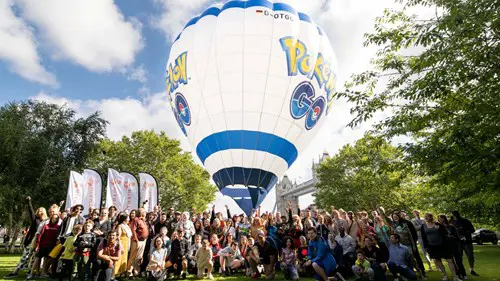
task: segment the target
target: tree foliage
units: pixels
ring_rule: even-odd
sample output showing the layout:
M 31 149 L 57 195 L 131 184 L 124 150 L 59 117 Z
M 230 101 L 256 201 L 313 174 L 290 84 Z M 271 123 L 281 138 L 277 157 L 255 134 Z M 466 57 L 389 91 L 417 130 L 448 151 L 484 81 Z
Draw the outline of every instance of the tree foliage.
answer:
M 375 130 L 387 138 L 403 135 L 414 137 L 415 141 L 403 146 L 408 160 L 431 178 L 428 190 L 433 196 L 435 205 L 439 204 L 443 210 L 459 209 L 463 213 L 479 222 L 500 225 L 500 76 L 500 2 L 488 0 L 403 0 L 404 9 L 398 11 L 388 10 L 376 21 L 374 34 L 366 34 L 365 45 L 374 45 L 379 49 L 372 63 L 373 69 L 353 76 L 353 80 L 346 84 L 347 91 L 338 94 L 354 104 L 351 110 L 356 116 L 349 125 L 354 126 L 371 118 L 377 112 L 389 109 L 395 114 L 375 125 Z M 413 6 L 425 6 L 436 11 L 435 16 L 429 19 L 420 19 L 407 13 Z M 410 55 L 411 51 L 422 50 L 416 55 Z M 379 85 L 386 85 L 382 90 Z
M 345 145 L 336 155 L 322 163 L 317 171 L 319 181 L 317 185 L 316 202 L 319 206 L 326 209 L 330 206 L 352 210 L 362 209 L 369 210 L 374 209 L 378 206 L 383 206 L 388 209 L 399 209 L 412 207 L 406 197 L 415 184 L 411 169 L 405 165 L 403 151 L 391 145 L 381 138 L 370 135 L 366 135 L 353 145 Z
M 22 222 L 19 215 L 27 212 L 25 196 L 32 196 L 34 206 L 44 206 L 64 200 L 66 196 L 68 176 L 71 169 L 83 169 L 86 159 L 95 152 L 98 142 L 105 136 L 106 123 L 97 112 L 85 118 L 76 118 L 74 109 L 32 100 L 23 102 L 13 102 L 0 107 L 0 223 L 12 227 Z
M 126 171 L 136 175 L 140 172 L 147 172 L 154 176 L 158 182 L 160 194 L 160 204 L 165 209 L 172 206 L 179 210 L 189 210 L 193 208 L 204 210 L 209 202 L 214 201 L 217 188 L 209 183 L 209 174 L 200 166 L 195 163 L 189 153 L 182 152 L 179 141 L 171 139 L 163 132 L 159 133 L 152 131 L 136 131 L 130 137 L 124 136 L 119 142 L 108 139 L 103 140 L 100 144 L 101 153 L 96 154 L 89 162 L 89 166 L 94 167 L 103 175 L 107 175 L 107 169 L 112 168 L 122 171 Z

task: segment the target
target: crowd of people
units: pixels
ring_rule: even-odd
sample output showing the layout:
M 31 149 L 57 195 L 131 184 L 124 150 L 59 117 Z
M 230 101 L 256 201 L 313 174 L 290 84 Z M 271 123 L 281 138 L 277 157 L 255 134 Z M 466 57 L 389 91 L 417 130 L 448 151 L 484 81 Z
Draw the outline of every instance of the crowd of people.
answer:
M 274 279 L 277 270 L 281 270 L 286 280 L 296 281 L 303 277 L 314 277 L 318 280 L 340 280 L 352 276 L 359 280 L 366 279 L 384 281 L 387 275 L 392 275 L 395 280 L 426 280 L 424 261 L 428 264 L 428 270 L 433 270 L 431 260 L 443 275 L 443 280 L 449 280 L 443 261 L 445 259 L 454 281 L 468 279 L 462 260 L 463 251 L 467 256 L 470 266 L 469 273 L 475 276 L 471 234 L 475 231 L 473 225 L 455 211 L 452 216 L 440 215 L 435 219 L 433 214 L 427 212 L 422 219 L 418 210 L 413 211 L 413 219 L 405 211 L 395 211 L 389 214 L 381 207 L 369 213 L 365 211 L 353 212 L 333 207 L 328 210 L 319 210 L 315 208 L 294 211 L 289 202 L 286 214 L 261 213 L 259 209 L 253 211 L 250 217 L 243 215 L 232 215 L 226 205 L 226 214 L 216 213 L 213 207 L 211 211 L 199 212 L 180 212 L 170 208 L 164 212 L 158 205 L 149 213 L 142 208 L 128 212 L 118 212 L 115 207 L 89 210 L 88 215 L 82 217 L 83 205 L 77 205 L 68 210 L 60 210 L 63 203 L 51 205 L 47 210 L 41 206 L 35 211 L 28 196 L 27 201 L 31 222 L 23 243 L 23 254 L 15 269 L 7 278 L 18 276 L 20 270 L 27 270 L 27 280 L 42 278 L 93 280 L 116 280 L 143 277 L 149 280 L 162 281 L 169 278 L 184 279 L 190 274 L 212 280 L 215 275 L 228 276 L 232 274 L 244 274 L 255 279 L 263 275 L 270 280 Z M 418 250 L 419 243 L 422 253 Z

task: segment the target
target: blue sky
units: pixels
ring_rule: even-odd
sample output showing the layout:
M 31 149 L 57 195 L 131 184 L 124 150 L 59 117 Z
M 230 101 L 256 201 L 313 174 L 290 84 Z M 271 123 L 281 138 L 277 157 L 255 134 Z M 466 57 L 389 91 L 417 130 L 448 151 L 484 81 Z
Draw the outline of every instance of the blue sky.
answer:
M 151 129 L 166 131 L 169 136 L 181 140 L 182 147 L 187 151 L 192 151 L 176 123 L 165 95 L 164 73 L 171 41 L 188 21 L 202 11 L 220 1 L 206 0 L 100 0 L 73 1 L 64 0 L 0 0 L 0 105 L 12 100 L 35 99 L 72 106 L 81 117 L 97 110 L 103 112 L 103 117 L 109 121 L 108 136 L 115 140 L 136 130 Z M 343 84 L 352 73 L 357 73 L 369 67 L 369 59 L 374 56 L 375 48 L 362 48 L 363 34 L 372 30 L 375 17 L 382 15 L 384 8 L 393 8 L 397 6 L 392 0 L 278 0 L 290 4 L 299 10 L 308 13 L 326 32 L 337 56 L 339 67 L 337 87 L 341 89 Z M 350 121 L 349 106 L 345 101 L 337 101 L 332 109 L 328 122 L 288 172 L 289 177 L 299 182 L 307 180 L 311 175 L 310 166 L 326 151 L 332 155 L 342 146 L 359 138 L 370 128 L 370 123 L 351 129 L 344 126 Z M 263 204 L 264 209 L 271 209 L 275 203 L 272 195 Z M 301 199 L 301 206 L 309 205 L 313 199 L 309 196 Z M 419 14 L 425 15 L 426 10 L 415 10 Z M 228 201 L 220 196 L 216 200 Z

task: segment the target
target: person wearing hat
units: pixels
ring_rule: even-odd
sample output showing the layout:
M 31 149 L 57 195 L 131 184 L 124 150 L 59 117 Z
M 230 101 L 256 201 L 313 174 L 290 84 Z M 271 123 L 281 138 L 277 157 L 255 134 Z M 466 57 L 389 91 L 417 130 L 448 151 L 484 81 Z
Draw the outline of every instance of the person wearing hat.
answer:
M 79 224 L 83 225 L 85 221 L 85 220 L 81 214 L 84 209 L 84 205 L 78 204 L 72 207 L 71 206 L 70 212 L 71 210 L 70 216 L 66 217 L 63 221 L 59 231 L 58 238 L 60 243 L 63 244 L 68 236 L 72 235 L 72 231 L 74 226 Z
M 256 245 L 258 249 L 260 260 L 260 264 L 264 265 L 264 271 L 266 275 L 267 279 L 272 280 L 275 278 L 275 265 L 277 260 L 278 250 L 275 244 L 271 240 L 266 239 L 266 234 L 260 229 L 257 233 L 257 241 Z M 249 259 L 250 265 L 254 274 L 253 278 L 257 278 L 260 274 L 259 275 L 257 267 L 259 264 L 254 259 Z

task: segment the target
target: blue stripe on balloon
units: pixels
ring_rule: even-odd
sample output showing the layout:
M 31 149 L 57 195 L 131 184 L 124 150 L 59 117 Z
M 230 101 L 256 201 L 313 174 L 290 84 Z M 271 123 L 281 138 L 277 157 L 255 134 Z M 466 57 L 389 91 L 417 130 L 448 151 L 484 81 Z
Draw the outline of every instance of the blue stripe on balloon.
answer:
M 256 168 L 232 167 L 224 168 L 213 174 L 213 179 L 220 191 L 221 190 L 226 187 L 231 186 L 235 186 L 240 185 L 248 187 L 255 187 L 262 188 L 267 191 L 271 189 L 276 183 L 278 179 L 274 173 L 264 170 Z
M 224 193 L 223 190 L 227 187 L 238 185 L 246 186 L 252 200 L 253 206 L 255 207 L 263 201 L 267 195 L 268 191 L 272 189 L 279 179 L 275 174 L 264 170 L 253 168 L 233 167 L 225 168 L 218 171 L 213 175 L 213 179 L 219 189 Z M 234 197 L 240 197 L 239 195 Z
M 196 150 L 198 156 L 203 163 L 211 155 L 223 150 L 238 149 L 260 151 L 269 153 L 279 157 L 286 161 L 289 167 L 294 163 L 298 156 L 298 150 L 292 143 L 285 139 L 272 134 L 262 132 L 242 130 L 229 130 L 231 131 L 226 131 L 215 133 L 206 137 L 197 145 Z
M 216 7 L 212 7 L 203 12 L 202 14 L 190 20 L 176 38 L 174 42 L 180 39 L 181 35 L 184 30 L 190 26 L 195 24 L 201 19 L 206 16 L 212 15 L 217 17 L 222 11 L 233 8 L 240 8 L 244 9 L 254 7 L 261 7 L 271 9 L 274 11 L 285 11 L 294 14 L 298 14 L 300 20 L 308 22 L 314 24 L 310 16 L 304 13 L 298 12 L 291 6 L 285 3 L 273 3 L 269 1 L 265 0 L 253 0 L 243 1 L 236 0 L 228 2 L 220 9 Z M 318 28 L 318 33 L 321 35 L 325 34 Z
M 305 21 L 311 23 L 313 23 L 312 19 L 311 18 L 311 17 L 304 13 L 298 13 L 299 17 L 299 18 L 301 21 Z

